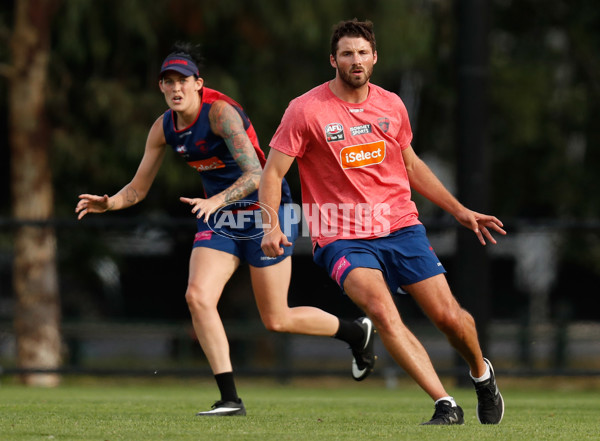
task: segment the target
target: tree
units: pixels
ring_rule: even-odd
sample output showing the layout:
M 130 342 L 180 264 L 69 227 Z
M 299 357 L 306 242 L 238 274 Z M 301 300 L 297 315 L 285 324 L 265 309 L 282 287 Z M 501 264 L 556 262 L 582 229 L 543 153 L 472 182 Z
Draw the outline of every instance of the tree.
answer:
M 24 223 L 16 229 L 14 240 L 14 257 L 13 280 L 16 299 L 15 328 L 17 343 L 17 363 L 20 368 L 36 370 L 58 368 L 61 362 L 60 307 L 56 261 L 56 239 L 54 229 L 43 222 L 53 217 L 53 194 L 51 174 L 49 163 L 49 129 L 45 121 L 45 94 L 48 62 L 50 54 L 50 29 L 53 15 L 56 11 L 60 0 L 16 0 L 14 14 L 14 26 L 10 41 L 12 64 L 6 69 L 9 85 L 9 124 L 11 155 L 11 177 L 12 213 L 15 220 Z M 60 377 L 54 373 L 33 372 L 23 375 L 22 380 L 26 385 L 56 386 Z

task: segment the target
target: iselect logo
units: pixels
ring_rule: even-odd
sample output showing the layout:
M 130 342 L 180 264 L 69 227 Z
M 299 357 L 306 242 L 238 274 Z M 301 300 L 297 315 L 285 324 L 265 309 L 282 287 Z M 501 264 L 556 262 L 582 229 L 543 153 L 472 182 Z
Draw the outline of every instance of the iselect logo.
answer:
M 365 167 L 383 162 L 385 155 L 385 142 L 383 140 L 372 143 L 356 145 L 343 148 L 340 152 L 341 162 L 343 169 Z

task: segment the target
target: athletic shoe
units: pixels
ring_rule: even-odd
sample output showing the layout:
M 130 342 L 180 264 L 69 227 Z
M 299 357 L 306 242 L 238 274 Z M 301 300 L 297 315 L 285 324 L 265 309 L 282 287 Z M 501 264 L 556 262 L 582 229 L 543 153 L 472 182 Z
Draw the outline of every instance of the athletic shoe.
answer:
M 434 413 L 430 421 L 422 423 L 421 425 L 453 425 L 455 424 L 460 425 L 464 424 L 464 412 L 460 406 L 453 407 L 451 401 L 443 400 L 436 403 Z
M 376 332 L 370 319 L 366 317 L 362 317 L 354 321 L 364 330 L 365 335 L 364 339 L 358 347 L 351 348 L 353 357 L 352 366 L 352 377 L 357 381 L 361 381 L 368 377 L 373 371 L 374 365 L 377 358 L 373 353 L 374 337 L 375 332 Z
M 478 400 L 477 411 L 477 415 L 478 419 L 481 424 L 499 424 L 503 418 L 504 410 L 504 403 L 503 398 L 498 389 L 493 368 L 489 360 L 483 358 L 490 370 L 490 378 L 481 382 L 477 382 L 473 381 L 475 387 Z
M 246 416 L 246 410 L 243 403 L 241 399 L 239 399 L 238 402 L 230 401 L 224 401 L 220 400 L 216 402 L 212 405 L 211 410 L 197 413 L 196 416 Z

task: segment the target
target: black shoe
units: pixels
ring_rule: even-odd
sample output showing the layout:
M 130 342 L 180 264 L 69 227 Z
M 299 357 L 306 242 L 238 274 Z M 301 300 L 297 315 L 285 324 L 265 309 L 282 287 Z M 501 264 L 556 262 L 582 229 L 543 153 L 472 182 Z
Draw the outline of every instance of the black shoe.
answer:
M 481 424 L 499 424 L 503 418 L 504 410 L 504 403 L 503 398 L 498 389 L 492 364 L 485 357 L 484 360 L 488 365 L 490 370 L 490 378 L 481 382 L 477 382 L 473 381 L 475 387 L 478 400 L 477 411 L 477 415 L 478 419 Z
M 366 317 L 362 317 L 354 321 L 364 330 L 365 335 L 364 339 L 358 347 L 351 348 L 353 357 L 351 373 L 352 371 L 352 377 L 357 381 L 362 381 L 373 372 L 374 365 L 377 358 L 373 352 L 374 338 L 375 330 L 370 319 Z
M 435 406 L 435 411 L 430 421 L 422 423 L 421 425 L 453 425 L 455 424 L 460 425 L 464 424 L 464 412 L 460 406 L 453 407 L 451 402 L 446 400 L 441 400 Z
M 196 416 L 246 416 L 246 410 L 243 403 L 241 399 L 239 399 L 238 402 L 230 401 L 224 401 L 220 400 L 216 402 L 212 405 L 211 410 L 197 413 Z

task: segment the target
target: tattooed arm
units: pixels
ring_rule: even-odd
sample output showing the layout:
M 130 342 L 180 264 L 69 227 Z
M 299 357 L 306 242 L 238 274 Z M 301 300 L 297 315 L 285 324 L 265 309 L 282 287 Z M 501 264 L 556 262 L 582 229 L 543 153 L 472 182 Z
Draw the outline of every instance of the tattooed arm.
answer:
M 136 204 L 145 198 L 151 186 L 162 163 L 166 149 L 166 142 L 162 125 L 162 115 L 154 123 L 149 132 L 145 148 L 144 154 L 134 178 L 118 192 L 114 196 L 103 195 L 81 194 L 75 211 L 80 219 L 89 213 L 102 213 L 106 211 L 123 209 Z
M 242 171 L 242 175 L 228 188 L 219 194 L 222 199 L 222 203 L 232 202 L 243 198 L 257 189 L 260 181 L 262 169 L 254 148 L 244 128 L 243 122 L 237 111 L 229 104 L 220 100 L 214 103 L 209 113 L 209 117 L 212 131 L 223 138 L 231 154 Z
M 223 138 L 234 159 L 242 171 L 242 175 L 230 186 L 222 192 L 214 195 L 208 199 L 180 197 L 180 201 L 192 206 L 192 211 L 198 219 L 204 218 L 205 223 L 209 216 L 221 206 L 242 199 L 256 190 L 259 185 L 262 169 L 254 148 L 244 128 L 242 119 L 235 109 L 229 104 L 221 100 L 214 102 L 209 112 L 209 118 L 212 131 Z

